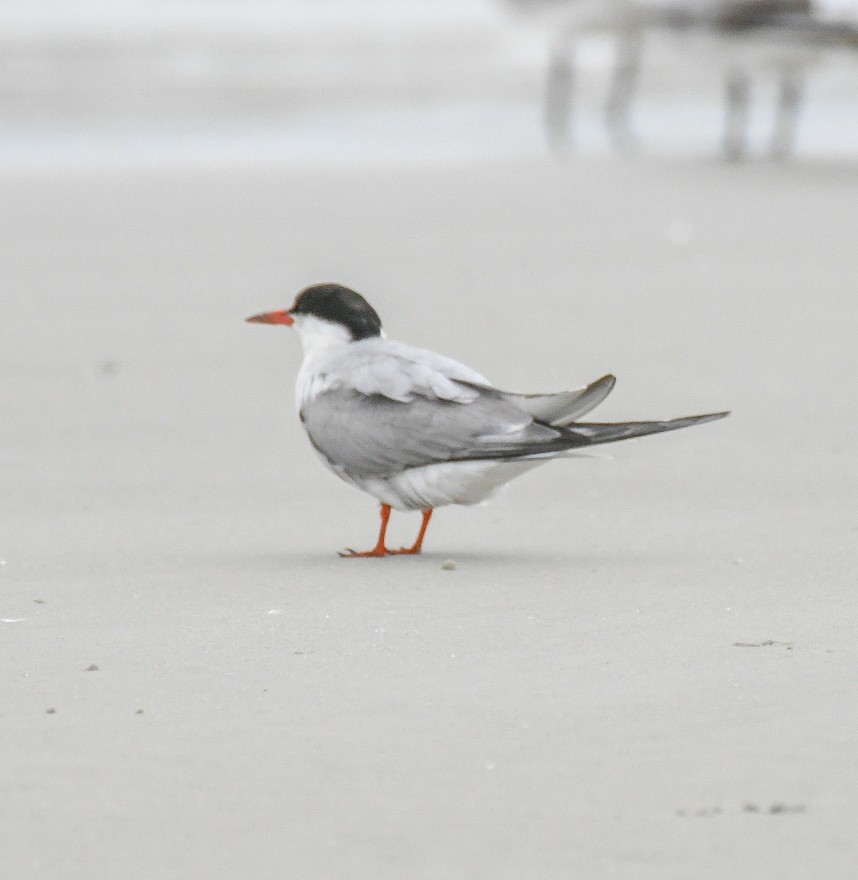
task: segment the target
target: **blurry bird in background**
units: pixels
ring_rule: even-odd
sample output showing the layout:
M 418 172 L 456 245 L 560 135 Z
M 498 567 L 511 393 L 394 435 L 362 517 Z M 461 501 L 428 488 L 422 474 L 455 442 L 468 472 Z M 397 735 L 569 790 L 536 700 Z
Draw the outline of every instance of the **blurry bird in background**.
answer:
M 721 153 L 729 161 L 741 160 L 747 153 L 752 80 L 756 77 L 774 74 L 778 83 L 775 119 L 767 148 L 772 159 L 784 159 L 793 151 L 807 72 L 827 50 L 858 49 L 858 18 L 846 19 L 840 11 L 832 16 L 818 3 L 807 0 L 505 0 L 519 12 L 539 16 L 552 32 L 545 92 L 545 129 L 551 148 L 566 151 L 571 143 L 578 40 L 593 33 L 608 35 L 614 41 L 615 55 L 604 111 L 605 123 L 613 147 L 624 150 L 635 144 L 630 117 L 641 76 L 645 39 L 656 32 L 677 37 L 699 58 L 701 52 L 723 69 L 726 108 Z

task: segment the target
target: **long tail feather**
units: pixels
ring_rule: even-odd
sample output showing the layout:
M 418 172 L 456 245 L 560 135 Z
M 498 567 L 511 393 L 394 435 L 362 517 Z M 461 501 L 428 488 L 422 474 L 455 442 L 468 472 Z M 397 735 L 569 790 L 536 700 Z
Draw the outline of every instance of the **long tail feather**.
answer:
M 663 421 L 648 421 L 617 423 L 586 423 L 578 422 L 565 427 L 556 427 L 554 436 L 544 440 L 503 443 L 490 447 L 484 445 L 451 457 L 451 460 L 525 460 L 575 454 L 570 451 L 633 438 L 680 429 L 724 418 L 730 412 L 718 412 Z
M 714 413 L 684 417 L 663 421 L 650 421 L 615 423 L 586 423 L 578 422 L 568 426 L 565 432 L 566 437 L 577 442 L 570 443 L 570 448 L 608 443 L 664 432 L 671 431 L 720 419 L 728 416 L 729 412 Z

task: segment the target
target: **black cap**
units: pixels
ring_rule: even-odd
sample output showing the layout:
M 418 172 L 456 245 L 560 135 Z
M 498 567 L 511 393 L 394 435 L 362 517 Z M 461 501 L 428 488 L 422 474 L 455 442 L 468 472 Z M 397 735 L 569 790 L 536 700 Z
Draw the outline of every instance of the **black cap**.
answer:
M 345 326 L 350 332 L 354 341 L 380 335 L 382 326 L 379 316 L 362 295 L 346 287 L 332 283 L 312 285 L 299 293 L 290 312 L 299 315 L 309 315 Z

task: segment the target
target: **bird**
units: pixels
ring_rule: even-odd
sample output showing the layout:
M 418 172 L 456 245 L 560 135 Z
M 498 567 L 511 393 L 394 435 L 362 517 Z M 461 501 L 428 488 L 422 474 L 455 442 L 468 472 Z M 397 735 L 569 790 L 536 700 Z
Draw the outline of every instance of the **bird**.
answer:
M 608 374 L 582 388 L 558 393 L 531 394 L 503 391 L 473 369 L 449 357 L 386 337 L 379 314 L 360 293 L 334 282 L 308 286 L 297 295 L 291 308 L 254 314 L 246 322 L 294 327 L 300 338 L 304 356 L 296 379 L 296 403 L 301 423 L 321 461 L 342 480 L 379 500 L 381 524 L 376 545 L 367 551 L 344 550 L 339 555 L 354 558 L 420 554 L 433 509 L 448 504 L 471 505 L 485 501 L 507 482 L 553 459 L 573 456 L 593 446 L 688 427 L 722 418 L 730 413 L 718 412 L 667 420 L 612 423 L 579 422 L 580 418 L 603 401 L 615 386 L 615 376 Z M 390 549 L 385 541 L 391 510 L 422 512 L 422 522 L 413 545 Z
M 573 118 L 580 38 L 592 33 L 606 35 L 615 44 L 604 117 L 613 147 L 623 150 L 636 145 L 631 123 L 632 106 L 643 75 L 644 46 L 655 34 L 672 35 L 674 48 L 683 48 L 697 65 L 708 60 L 723 69 L 726 106 L 721 155 L 728 161 L 740 161 L 747 153 L 752 78 L 770 72 L 778 79 L 777 100 L 768 150 L 773 161 L 787 158 L 794 146 L 807 72 L 825 52 L 858 49 L 858 24 L 842 10 L 829 10 L 821 0 L 591 0 L 506 0 L 507 6 L 520 13 L 537 15 L 549 26 L 551 37 L 545 91 L 545 128 L 550 147 L 559 153 L 568 151 Z

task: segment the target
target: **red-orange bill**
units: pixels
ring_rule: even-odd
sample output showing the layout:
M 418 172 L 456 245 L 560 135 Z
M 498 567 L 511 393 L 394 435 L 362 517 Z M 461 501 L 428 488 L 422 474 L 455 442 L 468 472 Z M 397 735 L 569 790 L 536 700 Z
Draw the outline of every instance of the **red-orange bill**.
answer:
M 255 315 L 247 318 L 247 322 L 255 323 L 292 325 L 294 320 L 287 310 L 279 310 Z

